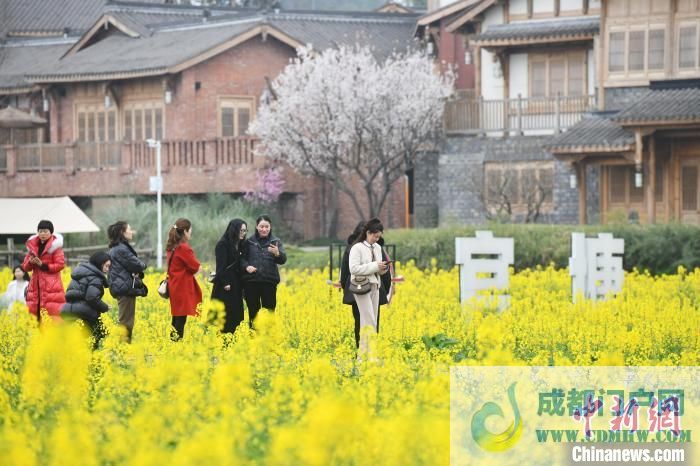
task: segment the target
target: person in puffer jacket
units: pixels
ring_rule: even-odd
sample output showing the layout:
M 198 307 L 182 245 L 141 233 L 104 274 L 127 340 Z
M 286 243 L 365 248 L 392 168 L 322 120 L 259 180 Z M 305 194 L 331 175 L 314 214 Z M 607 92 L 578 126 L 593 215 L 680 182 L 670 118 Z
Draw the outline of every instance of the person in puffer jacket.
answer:
M 273 312 L 276 306 L 276 291 L 280 278 L 278 266 L 285 263 L 287 259 L 281 240 L 272 234 L 272 227 L 270 218 L 266 215 L 261 215 L 256 221 L 256 233 L 243 243 L 241 258 L 242 277 L 244 284 L 245 298 L 249 314 L 249 323 L 252 327 L 255 318 L 261 306 Z
M 135 320 L 136 296 L 146 296 L 147 291 L 143 284 L 142 280 L 146 266 L 144 262 L 139 259 L 136 252 L 130 243 L 133 239 L 135 232 L 126 221 L 118 221 L 108 227 L 109 247 L 109 253 L 112 265 L 109 273 L 110 293 L 118 302 L 118 311 L 119 323 L 126 328 L 126 341 L 131 341 Z
M 73 271 L 71 275 L 72 279 L 66 292 L 66 303 L 61 309 L 61 315 L 65 320 L 80 319 L 90 328 L 95 341 L 94 345 L 96 348 L 105 334 L 104 329 L 100 321 L 100 315 L 109 310 L 109 306 L 102 300 L 105 290 L 108 285 L 107 276 L 111 263 L 110 256 L 104 252 L 97 252 L 91 256 L 89 262 L 79 264 Z
M 51 221 L 43 220 L 38 223 L 37 235 L 33 235 L 26 241 L 27 253 L 22 265 L 23 270 L 31 273 L 31 277 L 27 292 L 26 302 L 30 313 L 37 317 L 41 321 L 41 310 L 45 310 L 51 317 L 58 320 L 61 308 L 65 301 L 64 291 L 60 273 L 66 264 L 63 249 L 63 237 L 59 233 L 54 234 L 54 227 Z

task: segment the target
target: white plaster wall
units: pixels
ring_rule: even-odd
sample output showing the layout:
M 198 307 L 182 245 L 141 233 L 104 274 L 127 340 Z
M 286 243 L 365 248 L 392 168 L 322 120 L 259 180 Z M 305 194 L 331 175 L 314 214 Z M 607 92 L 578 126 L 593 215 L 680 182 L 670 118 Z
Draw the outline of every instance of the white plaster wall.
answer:
M 501 67 L 497 60 L 494 62 L 493 54 L 483 49 L 481 51 L 481 92 L 484 99 L 504 99 L 504 81 L 502 77 L 496 78 L 494 74 L 494 67 Z M 491 26 L 495 24 L 502 24 L 504 20 L 502 8 L 495 6 L 486 10 L 482 27 L 482 31 L 486 31 Z
M 601 7 L 601 1 L 599 0 L 590 0 L 589 5 L 589 9 L 600 9 Z
M 575 10 L 580 11 L 583 7 L 583 0 L 560 0 L 560 10 L 562 11 L 566 11 Z
M 512 15 L 518 15 L 527 14 L 527 0 L 511 0 L 509 3 L 509 13 Z
M 547 13 L 554 12 L 554 0 L 534 0 L 533 5 L 533 13 Z
M 528 56 L 526 53 L 510 54 L 509 61 L 509 66 L 510 70 L 509 77 L 509 98 L 517 98 L 519 93 L 524 98 L 528 97 Z
M 595 53 L 594 49 L 589 49 L 587 55 L 587 64 L 588 74 L 587 78 L 588 82 L 588 95 L 592 95 L 595 94 L 596 78 L 596 72 Z

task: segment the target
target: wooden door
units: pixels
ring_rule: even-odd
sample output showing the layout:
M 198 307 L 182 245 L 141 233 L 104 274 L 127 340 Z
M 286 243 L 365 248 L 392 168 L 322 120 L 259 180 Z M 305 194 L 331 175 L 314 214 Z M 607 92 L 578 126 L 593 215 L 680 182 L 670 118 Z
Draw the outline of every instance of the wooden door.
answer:
M 700 190 L 698 189 L 700 185 L 700 158 L 685 158 L 681 160 L 680 174 L 681 192 L 681 222 L 691 224 L 700 224 Z

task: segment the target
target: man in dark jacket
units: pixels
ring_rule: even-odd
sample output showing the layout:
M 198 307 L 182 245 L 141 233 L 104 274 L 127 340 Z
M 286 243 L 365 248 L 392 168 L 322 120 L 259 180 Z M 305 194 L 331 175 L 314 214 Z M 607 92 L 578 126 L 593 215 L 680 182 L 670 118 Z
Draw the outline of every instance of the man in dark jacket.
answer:
M 104 252 L 98 252 L 92 255 L 89 262 L 80 264 L 74 269 L 71 275 L 72 279 L 66 293 L 66 303 L 61 309 L 61 316 L 65 319 L 81 319 L 90 328 L 95 339 L 95 348 L 104 336 L 104 330 L 99 319 L 101 314 L 108 311 L 110 307 L 102 299 L 104 295 L 104 290 L 108 285 L 106 275 L 109 270 L 111 263 L 109 255 Z

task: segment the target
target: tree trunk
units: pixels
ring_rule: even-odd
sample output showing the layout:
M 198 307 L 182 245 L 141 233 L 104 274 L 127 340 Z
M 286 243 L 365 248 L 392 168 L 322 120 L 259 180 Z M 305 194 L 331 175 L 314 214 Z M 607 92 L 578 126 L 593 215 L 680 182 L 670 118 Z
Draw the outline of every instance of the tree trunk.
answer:
M 326 206 L 326 232 L 325 236 L 328 238 L 337 238 L 338 230 L 339 207 L 338 196 L 338 190 L 335 183 L 329 183 L 328 192 L 328 202 Z

